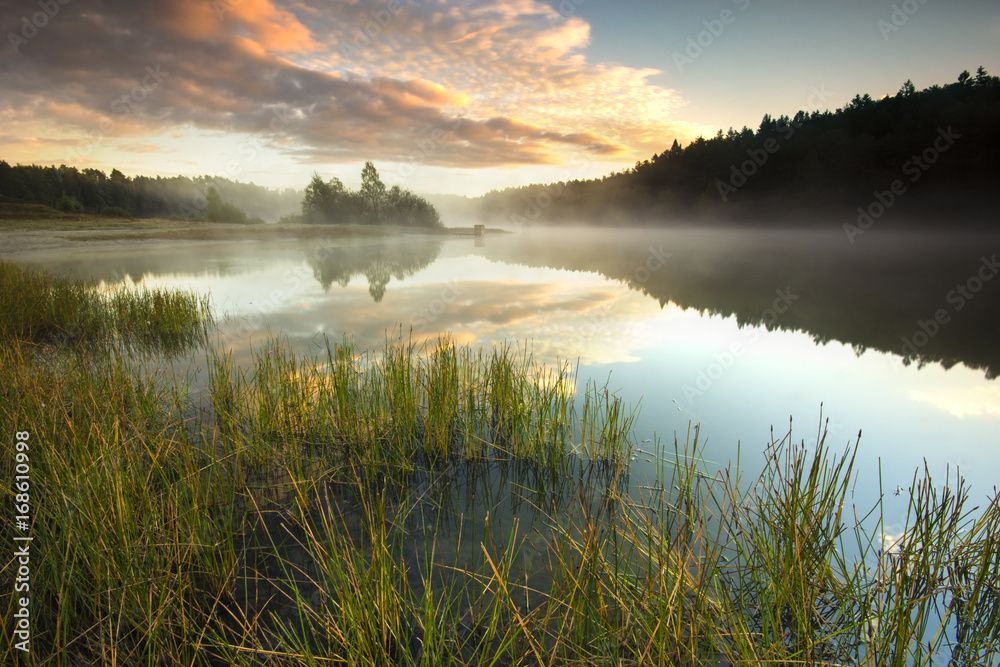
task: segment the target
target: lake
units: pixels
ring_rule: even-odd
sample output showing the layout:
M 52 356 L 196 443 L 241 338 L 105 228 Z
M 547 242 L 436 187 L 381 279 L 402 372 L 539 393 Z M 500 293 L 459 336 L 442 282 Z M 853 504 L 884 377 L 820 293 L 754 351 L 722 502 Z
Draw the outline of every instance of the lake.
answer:
M 724 467 L 740 453 L 741 466 L 756 474 L 772 432 L 784 435 L 792 419 L 795 438 L 814 446 L 821 419 L 829 421 L 828 443 L 842 450 L 860 438 L 855 501 L 867 509 L 879 498 L 879 473 L 885 497 L 886 533 L 898 531 L 905 519 L 908 486 L 924 462 L 940 484 L 960 473 L 971 486 L 974 505 L 992 494 L 1000 464 L 1000 355 L 1000 280 L 993 280 L 1000 235 L 961 233 L 906 233 L 880 229 L 849 241 L 838 227 L 831 231 L 590 229 L 528 229 L 484 238 L 414 235 L 383 240 L 196 243 L 179 246 L 124 247 L 5 257 L 58 272 L 106 281 L 186 288 L 209 294 L 222 323 L 218 344 L 232 349 L 236 364 L 249 364 L 253 342 L 277 333 L 303 351 L 348 338 L 359 348 L 380 349 L 388 336 L 431 341 L 448 333 L 461 344 L 492 346 L 508 341 L 530 348 L 538 362 L 579 365 L 578 386 L 591 379 L 615 389 L 628 405 L 638 407 L 635 441 L 685 439 L 689 423 L 699 424 L 707 465 Z M 652 458 L 640 451 L 631 471 L 639 479 Z

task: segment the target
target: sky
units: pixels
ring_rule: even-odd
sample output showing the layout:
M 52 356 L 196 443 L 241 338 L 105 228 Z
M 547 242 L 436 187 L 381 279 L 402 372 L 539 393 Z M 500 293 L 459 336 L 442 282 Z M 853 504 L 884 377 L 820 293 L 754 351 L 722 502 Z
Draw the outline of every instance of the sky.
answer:
M 59 164 L 139 175 L 212 175 L 274 187 L 304 187 L 313 172 L 357 188 L 363 163 L 372 159 L 386 183 L 425 193 L 472 195 L 511 186 L 600 176 L 627 168 L 671 146 L 730 127 L 757 127 L 763 115 L 841 108 L 857 93 L 894 94 L 908 78 L 919 88 L 954 81 L 963 69 L 1000 73 L 1000 3 L 995 0 L 803 0 L 786 2 L 759 0 L 501 0 L 494 2 L 420 0 L 0 0 L 0 158 L 11 164 Z

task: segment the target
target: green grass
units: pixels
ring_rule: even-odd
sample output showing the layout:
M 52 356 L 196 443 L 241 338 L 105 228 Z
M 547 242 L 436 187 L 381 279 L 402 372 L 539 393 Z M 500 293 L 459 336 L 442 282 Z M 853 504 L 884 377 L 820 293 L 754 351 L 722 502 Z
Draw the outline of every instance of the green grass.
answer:
M 961 479 L 943 488 L 926 471 L 914 477 L 905 534 L 894 548 L 883 549 L 881 505 L 859 516 L 851 504 L 856 444 L 837 451 L 819 430 L 816 447 L 797 446 L 790 431 L 764 451 L 764 472 L 755 480 L 741 480 L 740 463 L 716 475 L 705 472 L 697 427 L 666 444 L 654 443 L 655 478 L 639 480 L 630 470 L 633 413 L 607 387 L 578 386 L 574 368 L 543 368 L 526 350 L 508 345 L 486 350 L 458 346 L 446 339 L 425 347 L 390 339 L 379 352 L 356 350 L 348 340 L 302 356 L 278 338 L 259 345 L 248 367 L 206 347 L 202 374 L 184 375 L 146 347 L 49 344 L 42 332 L 96 320 L 83 338 L 159 337 L 162 324 L 137 327 L 159 304 L 155 296 L 104 296 L 90 286 L 31 275 L 49 294 L 13 300 L 25 323 L 3 330 L 0 352 L 0 431 L 30 431 L 32 664 L 451 665 L 932 665 L 934 657 L 963 665 L 995 664 L 1000 652 L 1000 505 L 996 499 L 972 512 Z M 13 617 L 13 567 L 6 560 L 0 580 L 0 610 Z M 0 479 L 15 478 L 13 441 L 4 435 Z M 21 660 L 5 623 L 0 648 L 4 665 Z M 15 528 L 3 521 L 0 542 L 14 545 Z M 0 494 L 9 509 L 15 496 L 7 483 Z M 55 313 L 30 317 L 29 302 Z
M 45 271 L 23 268 L 9 262 L 0 262 L 0 340 L 15 340 L 41 345 L 58 346 L 116 343 L 149 347 L 161 350 L 178 350 L 202 339 L 210 319 L 207 300 L 189 293 L 140 287 L 104 292 L 94 282 L 56 277 Z

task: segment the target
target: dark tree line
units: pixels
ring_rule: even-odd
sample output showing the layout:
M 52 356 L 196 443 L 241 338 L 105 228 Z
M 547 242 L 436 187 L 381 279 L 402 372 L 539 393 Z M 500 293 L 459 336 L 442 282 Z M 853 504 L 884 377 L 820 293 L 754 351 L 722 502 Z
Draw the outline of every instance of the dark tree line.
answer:
M 356 191 L 349 190 L 336 176 L 325 182 L 318 173 L 314 173 L 311 182 L 307 185 L 301 206 L 301 216 L 290 216 L 284 220 L 291 222 L 300 221 L 312 224 L 384 224 L 421 227 L 442 227 L 438 212 L 432 204 L 414 193 L 397 185 L 387 189 L 381 180 L 373 163 L 369 161 L 363 166 L 361 187 Z
M 97 169 L 79 169 L 67 166 L 11 165 L 0 159 L 0 197 L 9 202 L 41 204 L 62 210 L 146 217 L 227 219 L 240 217 L 233 209 L 240 210 L 252 216 L 272 221 L 298 208 L 301 192 L 293 189 L 276 190 L 256 185 L 207 176 L 191 178 L 180 176 L 168 178 L 139 176 L 129 177 L 114 168 L 109 175 Z
M 918 90 L 907 80 L 896 94 L 876 100 L 867 94 L 857 95 L 837 111 L 799 111 L 792 116 L 764 116 L 757 129 L 721 130 L 712 138 L 700 137 L 683 147 L 675 140 L 670 148 L 627 170 L 598 179 L 571 181 L 493 191 L 479 199 L 478 208 L 482 219 L 519 223 L 666 223 L 690 218 L 804 220 L 804 216 L 850 215 L 859 206 L 868 204 L 877 192 L 888 191 L 894 181 L 900 181 L 909 194 L 899 199 L 898 211 L 939 216 L 944 210 L 994 216 L 1000 197 L 996 182 L 1000 169 L 1000 77 L 990 76 L 981 66 L 974 75 L 964 71 L 955 83 Z

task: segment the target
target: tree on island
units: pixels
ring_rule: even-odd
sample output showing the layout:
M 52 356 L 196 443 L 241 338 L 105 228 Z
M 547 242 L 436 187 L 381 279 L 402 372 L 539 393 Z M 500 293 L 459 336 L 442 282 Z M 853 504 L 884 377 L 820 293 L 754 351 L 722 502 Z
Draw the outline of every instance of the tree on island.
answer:
M 382 224 L 386 200 L 386 187 L 379 177 L 377 170 L 371 161 L 367 161 L 362 169 L 360 195 L 362 206 L 362 219 L 369 224 Z
M 363 167 L 361 187 L 358 191 L 350 191 L 336 176 L 325 182 L 318 173 L 314 173 L 302 201 L 302 221 L 313 224 L 347 224 L 356 222 L 375 225 L 397 225 L 419 227 L 438 227 L 442 225 L 439 215 L 433 205 L 411 191 L 396 185 L 387 190 L 372 162 L 368 160 Z
M 302 204 L 302 214 L 305 222 L 318 224 L 350 222 L 354 216 L 354 203 L 352 194 L 337 177 L 332 177 L 329 182 L 324 182 L 318 173 L 314 173 L 312 179 L 306 188 Z
M 442 226 L 439 215 L 434 206 L 426 200 L 410 191 L 395 185 L 386 194 L 386 208 L 388 217 L 396 224 L 407 226 L 436 227 Z

